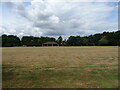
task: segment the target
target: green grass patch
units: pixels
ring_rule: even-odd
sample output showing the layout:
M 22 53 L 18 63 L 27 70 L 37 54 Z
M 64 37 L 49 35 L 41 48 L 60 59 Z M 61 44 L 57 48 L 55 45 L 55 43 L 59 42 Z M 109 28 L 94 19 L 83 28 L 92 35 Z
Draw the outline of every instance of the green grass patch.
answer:
M 18 72 L 16 72 L 14 71 L 16 67 L 12 66 L 8 67 L 9 66 L 4 66 L 3 75 L 3 87 L 7 87 L 7 88 L 11 87 L 15 87 L 20 88 L 20 87 L 29 88 L 30 86 L 35 88 L 52 87 L 59 87 L 64 88 L 75 87 L 79 88 L 90 87 L 96 87 L 98 86 L 102 88 L 108 87 L 109 88 L 111 87 L 116 88 L 118 86 L 117 82 L 118 78 L 118 74 L 116 69 L 112 70 L 104 69 L 99 69 L 93 68 L 89 71 L 85 70 L 86 66 L 84 67 L 75 67 L 57 70 L 58 69 L 50 69 L 54 67 L 46 67 L 37 69 L 29 71 L 30 70 L 22 70 Z M 22 69 L 19 67 L 17 67 L 17 69 Z M 13 70 L 9 70 L 11 67 L 12 69 Z M 9 71 L 7 72 L 6 72 L 7 70 Z

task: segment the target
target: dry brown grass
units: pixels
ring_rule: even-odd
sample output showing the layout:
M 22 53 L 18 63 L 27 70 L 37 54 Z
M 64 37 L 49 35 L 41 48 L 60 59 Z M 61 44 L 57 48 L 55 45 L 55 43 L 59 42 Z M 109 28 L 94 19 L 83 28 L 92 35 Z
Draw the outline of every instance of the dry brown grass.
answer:
M 3 72 L 11 72 L 18 73 L 18 77 L 17 75 L 11 77 L 15 79 L 8 78 L 7 80 L 3 79 L 3 87 L 90 87 L 117 87 L 117 78 L 118 58 L 118 47 L 104 47 L 98 46 L 100 47 L 9 47 L 3 48 Z M 28 75 L 30 71 L 30 73 L 31 77 L 25 77 L 25 81 L 28 78 L 28 82 L 23 83 L 24 79 L 23 76 Z M 107 72 L 110 75 L 108 79 L 104 81 L 104 80 L 107 76 Z M 113 78 L 111 82 L 110 80 L 111 76 Z M 4 75 L 3 78 L 7 78 L 7 74 L 6 77 Z M 111 75 L 114 73 L 116 74 L 113 76 Z M 34 79 L 35 80 L 37 81 L 35 83 Z M 100 78 L 101 80 L 97 79 Z M 19 79 L 19 80 L 16 79 L 20 78 Z M 15 83 L 19 82 L 18 83 L 18 84 Z M 63 75 L 65 76 L 60 76 Z M 110 84 L 107 83 L 109 82 Z

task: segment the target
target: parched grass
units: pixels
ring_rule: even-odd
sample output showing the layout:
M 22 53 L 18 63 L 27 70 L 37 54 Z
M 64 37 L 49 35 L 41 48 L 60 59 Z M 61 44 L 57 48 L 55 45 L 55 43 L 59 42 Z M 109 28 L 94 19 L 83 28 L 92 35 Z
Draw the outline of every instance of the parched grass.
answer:
M 17 48 L 3 48 L 3 76 L 3 88 L 54 88 L 118 88 L 118 55 L 118 51 L 117 47 L 28 47 L 24 48 L 24 47 L 19 48 L 15 47 Z

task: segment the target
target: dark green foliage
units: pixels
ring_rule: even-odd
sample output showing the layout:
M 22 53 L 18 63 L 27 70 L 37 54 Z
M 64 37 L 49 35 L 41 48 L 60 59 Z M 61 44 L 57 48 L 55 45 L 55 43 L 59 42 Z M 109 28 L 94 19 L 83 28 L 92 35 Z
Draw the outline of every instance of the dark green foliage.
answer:
M 119 46 L 120 44 L 120 31 L 116 31 L 118 32 L 104 32 L 100 34 L 97 34 L 83 37 L 77 36 L 70 36 L 67 41 L 67 45 L 70 46 L 100 46 L 98 45 L 102 46 L 100 45 L 105 46 Z
M 21 40 L 23 45 L 26 46 L 42 46 L 42 43 L 54 41 L 56 41 L 55 38 L 43 37 L 39 37 L 27 36 L 23 36 Z
M 19 37 L 12 35 L 7 35 L 9 36 L 5 35 L 2 35 L 2 46 L 9 47 L 16 46 L 20 46 L 21 45 L 21 41 L 20 41 Z
M 32 36 L 23 36 L 21 42 L 22 40 L 22 44 L 28 46 L 33 46 L 34 44 L 34 37 Z
M 108 45 L 108 39 L 107 41 L 106 37 L 102 37 L 99 41 L 99 45 L 104 46 Z
M 67 44 L 70 46 L 81 46 L 83 43 L 83 39 L 79 36 L 70 36 L 67 41 Z
M 115 46 L 113 45 L 117 46 L 115 45 L 120 45 L 120 31 L 116 31 L 118 32 L 113 32 L 106 34 L 106 38 L 108 39 L 109 45 Z
M 55 38 L 45 37 L 39 37 L 27 36 L 23 36 L 21 40 L 21 42 L 19 38 L 19 37 L 12 35 L 4 35 L 0 36 L 0 41 L 1 39 L 0 46 L 2 45 L 4 47 L 19 46 L 42 46 L 42 43 L 49 42 L 59 42 L 57 43 L 61 46 L 100 46 L 98 45 L 103 46 L 119 46 L 120 44 L 120 31 L 116 31 L 118 32 L 104 32 L 100 34 L 100 33 L 98 34 L 87 36 L 82 37 L 78 36 L 71 36 L 66 40 L 63 41 L 63 39 L 60 35 L 59 38 L 56 40 Z
M 61 45 L 62 45 L 62 43 L 63 39 L 60 35 L 57 40 L 58 44 Z

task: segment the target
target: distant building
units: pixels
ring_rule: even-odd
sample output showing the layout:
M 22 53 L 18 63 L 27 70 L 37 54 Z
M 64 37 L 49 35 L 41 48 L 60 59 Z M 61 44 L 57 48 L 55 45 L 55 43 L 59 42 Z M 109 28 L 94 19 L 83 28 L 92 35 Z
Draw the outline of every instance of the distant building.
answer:
M 47 43 L 43 43 L 42 46 L 58 46 L 60 45 L 56 42 L 45 42 Z

